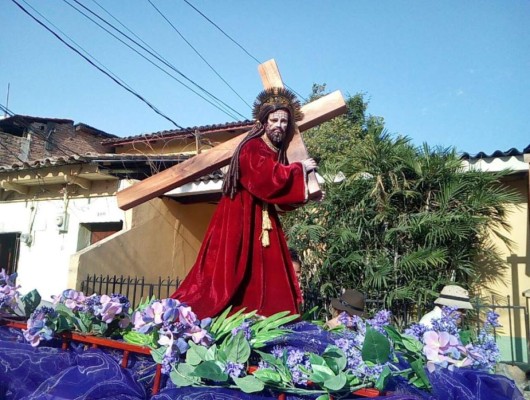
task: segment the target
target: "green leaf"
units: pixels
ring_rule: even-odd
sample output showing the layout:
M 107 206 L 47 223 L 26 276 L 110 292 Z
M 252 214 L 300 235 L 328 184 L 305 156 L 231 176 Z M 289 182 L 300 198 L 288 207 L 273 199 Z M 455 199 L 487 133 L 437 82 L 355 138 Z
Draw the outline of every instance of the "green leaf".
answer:
M 256 350 L 256 354 L 257 353 L 261 356 L 262 360 L 266 362 L 270 365 L 279 368 L 283 366 L 283 364 L 281 360 L 268 353 L 262 352 L 258 350 Z
M 376 364 L 383 364 L 388 361 L 391 351 L 390 343 L 388 339 L 382 334 L 371 327 L 367 327 L 366 331 L 365 340 L 363 344 L 362 351 L 362 358 L 364 361 L 368 361 L 372 362 Z
M 387 366 L 385 366 L 382 371 L 375 384 L 375 388 L 381 391 L 382 390 L 384 389 L 389 378 L 392 374 L 390 368 Z
M 254 377 L 265 383 L 267 383 L 278 384 L 282 382 L 282 379 L 279 373 L 271 369 L 257 369 L 253 374 Z
M 221 314 L 217 317 L 213 319 L 210 328 L 210 332 L 215 335 L 219 330 L 220 326 L 221 327 L 232 308 L 230 305 L 228 308 L 224 310 L 222 314 Z
M 422 343 L 413 337 L 405 335 L 403 335 L 403 346 L 409 351 L 415 354 L 421 353 L 424 347 Z
M 35 310 L 39 305 L 41 301 L 41 297 L 39 293 L 36 289 L 35 289 L 21 297 L 21 301 L 23 306 L 24 314 L 25 317 L 29 318 L 30 316 Z
M 74 314 L 71 309 L 70 309 L 63 304 L 61 303 L 60 303 L 56 305 L 55 310 L 57 312 L 72 320 L 72 321 L 76 318 Z
M 243 392 L 248 393 L 259 392 L 264 389 L 264 384 L 253 376 L 249 375 L 242 378 L 234 378 L 235 383 Z
M 209 348 L 208 348 L 205 354 L 204 359 L 206 361 L 212 361 L 216 360 L 217 356 L 216 358 L 218 348 L 217 348 L 216 344 L 214 344 Z
M 227 360 L 230 361 L 240 363 L 246 363 L 250 355 L 251 351 L 250 346 L 248 342 L 245 338 L 243 331 L 239 331 L 237 335 L 230 340 L 228 342 L 224 347 L 223 350 L 225 352 Z
M 190 365 L 195 366 L 199 364 L 203 361 L 207 361 L 207 348 L 202 346 L 197 345 L 191 341 L 189 341 L 190 347 L 186 353 L 186 363 Z
M 56 327 L 55 331 L 59 333 L 60 332 L 71 330 L 71 324 L 70 324 L 68 319 L 63 315 L 59 315 L 55 323 Z
M 196 366 L 193 375 L 201 378 L 210 380 L 216 382 L 224 382 L 228 381 L 229 376 L 224 371 L 223 366 L 219 363 L 215 361 L 206 361 Z
M 200 382 L 200 379 L 193 375 L 194 371 L 194 367 L 189 365 L 185 363 L 179 363 L 176 369 L 174 367 L 170 373 L 171 380 L 176 386 L 183 387 L 201 383 Z
M 156 343 L 153 339 L 153 335 L 151 334 L 144 334 L 139 332 L 133 331 L 129 331 L 123 334 L 123 338 L 126 342 L 142 346 L 146 346 L 155 347 Z
M 309 379 L 310 380 L 316 383 L 323 383 L 331 378 L 335 377 L 335 375 L 331 369 L 326 365 L 320 365 L 316 364 L 318 365 L 312 365 L 312 371 L 314 371 L 310 374 Z
M 330 390 L 335 391 L 339 391 L 345 387 L 347 381 L 346 377 L 347 376 L 343 373 L 338 374 L 340 375 L 334 376 L 324 381 L 324 387 Z
M 387 325 L 382 328 L 387 332 L 389 338 L 397 345 L 403 344 L 402 343 L 402 336 L 400 332 L 394 327 L 390 325 Z
M 330 400 L 330 395 L 328 394 L 324 394 L 322 395 L 321 395 L 314 400 Z
M 163 346 L 156 349 L 151 349 L 150 353 L 154 361 L 158 364 L 162 364 L 166 349 L 167 349 L 167 346 Z
M 331 345 L 327 347 L 322 356 L 327 364 L 334 372 L 336 375 L 340 372 L 346 367 L 347 363 L 347 359 L 343 351 L 336 346 Z
M 416 360 L 410 363 L 411 367 L 414 371 L 419 379 L 419 383 L 418 381 L 414 382 L 414 385 L 418 387 L 427 389 L 431 387 L 431 385 L 426 373 L 425 374 L 424 363 L 419 359 Z
M 471 343 L 472 341 L 472 332 L 469 330 L 464 330 L 459 332 L 459 336 L 461 341 L 464 346 Z
M 309 356 L 309 360 L 310 364 L 314 366 L 314 365 L 327 366 L 327 364 L 324 358 L 313 353 L 310 353 Z

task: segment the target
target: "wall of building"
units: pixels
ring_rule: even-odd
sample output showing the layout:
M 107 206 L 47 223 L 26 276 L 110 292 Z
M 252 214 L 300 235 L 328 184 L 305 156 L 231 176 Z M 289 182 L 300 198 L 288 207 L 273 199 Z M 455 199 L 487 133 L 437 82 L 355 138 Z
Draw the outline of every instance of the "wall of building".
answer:
M 117 207 L 116 199 L 114 195 L 95 197 L 82 197 L 66 199 L 60 197 L 34 200 L 0 202 L 0 233 L 19 233 L 31 239 L 27 243 L 21 242 L 17 268 L 18 275 L 17 284 L 21 285 L 21 292 L 25 293 L 33 289 L 37 289 L 44 299 L 49 299 L 53 295 L 59 294 L 68 287 L 68 273 L 70 262 L 70 258 L 78 249 L 79 228 L 81 223 L 116 222 L 123 221 L 126 226 L 125 213 Z M 58 226 L 58 217 L 63 217 L 67 218 L 67 225 Z
M 215 209 L 214 205 L 205 204 L 183 205 L 169 199 L 162 199 L 156 198 L 132 209 L 131 228 L 117 233 L 79 252 L 72 257 L 69 273 L 69 287 L 76 287 L 80 289 L 81 281 L 89 275 L 145 276 L 146 282 L 153 283 L 158 282 L 158 277 L 183 278 L 194 263 L 207 227 Z
M 508 217 L 507 221 L 512 229 L 508 232 L 504 232 L 513 242 L 513 247 L 510 251 L 499 239 L 493 238 L 494 242 L 500 251 L 502 257 L 506 262 L 506 268 L 500 271 L 496 280 L 489 285 L 482 293 L 488 304 L 494 303 L 502 307 L 515 306 L 515 309 L 501 308 L 495 309 L 500 315 L 500 322 L 503 327 L 498 330 L 499 338 L 503 359 L 508 360 L 514 355 L 517 361 L 527 361 L 527 326 L 529 321 L 525 320 L 525 311 L 521 308 L 516 308 L 527 305 L 526 298 L 522 295 L 523 291 L 530 289 L 530 259 L 529 250 L 530 246 L 528 204 L 528 174 L 520 173 L 514 177 L 508 178 L 505 182 L 509 187 L 517 191 L 521 197 L 521 201 Z

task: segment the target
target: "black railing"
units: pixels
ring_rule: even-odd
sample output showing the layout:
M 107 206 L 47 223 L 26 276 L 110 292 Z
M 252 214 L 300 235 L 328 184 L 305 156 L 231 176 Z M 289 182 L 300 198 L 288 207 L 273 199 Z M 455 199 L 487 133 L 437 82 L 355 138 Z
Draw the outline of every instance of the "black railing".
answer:
M 529 298 L 526 305 L 513 304 L 510 297 L 503 298 L 495 296 L 491 300 L 491 304 L 474 303 L 474 310 L 469 313 L 466 319 L 468 324 L 475 325 L 477 330 L 482 324 L 487 310 L 493 310 L 504 316 L 504 321 L 508 320 L 508 324 L 495 331 L 495 337 L 500 338 L 499 334 L 510 341 L 506 344 L 510 349 L 504 349 L 503 361 L 514 363 L 526 361 L 530 363 L 530 335 Z M 147 283 L 145 277 L 88 275 L 81 283 L 81 291 L 88 295 L 95 293 L 100 294 L 107 294 L 118 293 L 124 295 L 130 300 L 133 309 L 143 300 L 153 297 L 160 299 L 169 297 L 180 284 L 180 279 L 175 279 L 158 277 L 158 283 Z M 420 310 L 415 306 L 404 302 L 394 305 L 394 321 L 399 327 L 404 327 L 419 319 L 418 315 L 422 315 L 426 310 Z M 366 301 L 366 314 L 372 315 L 379 310 L 387 308 L 382 298 L 372 295 Z M 322 299 L 317 296 L 315 292 L 305 292 L 304 297 L 306 311 L 315 305 L 321 306 Z M 324 318 L 327 313 L 325 309 L 320 308 L 311 316 L 315 319 Z
M 100 294 L 105 294 L 109 295 L 114 293 L 125 295 L 129 300 L 133 309 L 139 304 L 141 300 L 147 299 L 153 297 L 160 299 L 169 297 L 176 289 L 181 281 L 177 278 L 175 279 L 158 277 L 158 283 L 150 283 L 146 282 L 145 277 L 139 277 L 108 275 L 107 276 L 95 275 L 87 275 L 86 279 L 81 282 L 81 291 L 88 295 L 95 293 Z

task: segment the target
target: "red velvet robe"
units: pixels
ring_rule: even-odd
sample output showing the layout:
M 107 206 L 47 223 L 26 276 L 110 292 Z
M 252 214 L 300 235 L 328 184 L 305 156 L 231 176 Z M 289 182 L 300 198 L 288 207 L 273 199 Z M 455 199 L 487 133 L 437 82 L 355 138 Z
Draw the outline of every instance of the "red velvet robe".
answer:
M 240 154 L 240 169 L 239 188 L 233 199 L 223 196 L 210 223 L 194 266 L 176 291 L 171 297 L 187 303 L 200 318 L 215 316 L 232 304 L 234 311 L 244 307 L 248 311 L 257 310 L 258 314 L 266 316 L 286 310 L 296 314 L 302 300 L 301 294 L 286 242 L 275 207 L 288 208 L 292 204 L 299 204 L 306 201 L 306 177 L 302 166 L 299 162 L 288 165 L 277 163 L 278 154 L 269 148 L 261 137 L 249 141 L 242 148 Z M 269 204 L 268 209 L 272 227 L 269 232 L 270 244 L 267 248 L 261 243 L 262 225 L 262 211 L 264 202 Z

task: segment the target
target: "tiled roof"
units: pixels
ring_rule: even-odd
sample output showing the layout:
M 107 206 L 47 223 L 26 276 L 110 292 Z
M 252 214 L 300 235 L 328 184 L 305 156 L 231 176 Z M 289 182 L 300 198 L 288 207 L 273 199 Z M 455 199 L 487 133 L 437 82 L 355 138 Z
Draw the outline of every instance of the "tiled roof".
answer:
M 0 172 L 9 172 L 29 169 L 46 168 L 44 167 L 95 162 L 103 163 L 110 162 L 119 163 L 131 161 L 140 162 L 161 162 L 166 161 L 175 163 L 184 161 L 190 157 L 189 155 L 160 155 L 156 154 L 150 155 L 126 154 L 101 154 L 87 153 L 83 155 L 75 155 L 52 157 L 26 162 L 19 162 L 8 165 L 0 166 Z
M 471 153 L 464 152 L 461 157 L 463 159 L 472 159 L 489 158 L 506 157 L 515 156 L 519 156 L 530 153 L 530 145 L 529 145 L 521 151 L 515 148 L 512 148 L 506 151 L 496 150 L 492 153 L 488 154 L 482 151 L 474 155 L 469 154 Z
M 98 163 L 103 166 L 114 165 L 122 166 L 128 163 L 135 163 L 135 168 L 139 171 L 136 175 L 129 173 L 123 173 L 128 176 L 142 179 L 152 174 L 145 171 L 142 172 L 143 169 L 150 170 L 152 165 L 156 165 L 159 170 L 163 170 L 188 159 L 193 155 L 186 154 L 164 155 L 152 154 L 148 155 L 128 154 L 99 154 L 87 153 L 83 155 L 76 155 L 53 157 L 27 162 L 20 162 L 9 165 L 0 166 L 0 174 L 5 173 L 15 172 L 23 170 L 30 170 L 49 167 L 78 164 Z M 195 182 L 219 181 L 224 175 L 221 170 L 217 170 L 196 179 Z M 116 173 L 115 175 L 121 176 Z
M 190 127 L 182 129 L 158 131 L 153 133 L 110 139 L 106 139 L 102 141 L 102 144 L 109 145 L 116 145 L 138 140 L 147 141 L 165 139 L 176 137 L 193 137 L 193 134 L 197 131 L 203 134 L 205 133 L 224 132 L 228 131 L 248 129 L 252 126 L 254 122 L 249 120 L 244 121 L 230 122 L 229 123 L 198 126 Z
M 23 115 L 14 115 L 3 118 L 0 119 L 0 127 L 11 127 L 15 125 L 20 125 L 20 123 L 28 124 L 36 122 L 45 123 L 49 122 L 53 122 L 59 124 L 69 124 L 73 125 L 74 121 L 69 119 L 63 119 L 42 117 L 38 117 Z M 83 123 L 79 123 L 73 126 L 76 129 L 84 129 L 89 132 L 93 134 L 98 136 L 102 136 L 108 138 L 116 138 L 117 136 L 103 131 Z
M 0 125 L 11 124 L 17 120 L 23 120 L 26 122 L 46 122 L 67 123 L 72 123 L 73 125 L 73 120 L 67 119 L 48 118 L 44 117 L 38 117 L 23 115 L 12 115 L 14 116 L 9 116 L 0 120 Z

